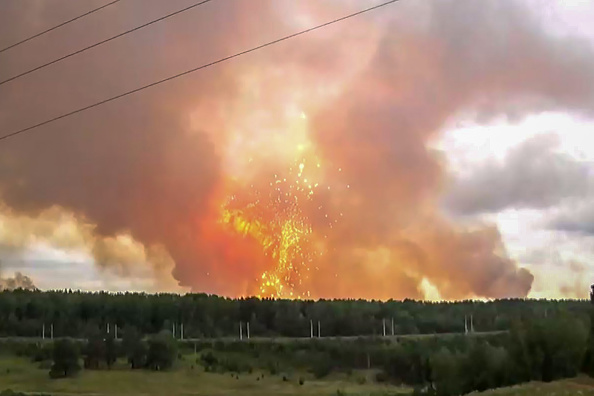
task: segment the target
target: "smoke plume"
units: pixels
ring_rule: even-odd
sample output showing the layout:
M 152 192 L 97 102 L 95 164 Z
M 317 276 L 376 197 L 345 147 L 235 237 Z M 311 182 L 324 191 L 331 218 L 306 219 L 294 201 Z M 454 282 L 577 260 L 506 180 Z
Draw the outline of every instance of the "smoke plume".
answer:
M 17 271 L 13 277 L 9 277 L 7 278 L 1 275 L 3 266 L 0 260 L 0 290 L 10 290 L 21 289 L 32 290 L 36 289 L 36 288 L 31 278 Z
M 307 267 L 296 289 L 309 290 L 311 297 L 342 297 L 389 298 L 422 297 L 421 282 L 430 281 L 444 298 L 527 296 L 534 277 L 508 257 L 497 229 L 489 225 L 466 229 L 439 213 L 438 201 L 447 185 L 444 156 L 428 148 L 451 120 L 463 114 L 476 114 L 480 120 L 505 113 L 516 118 L 549 108 L 590 115 L 594 107 L 594 53 L 578 40 L 551 37 L 521 2 L 457 0 L 426 3 L 404 2 L 234 60 L 52 124 L 0 144 L 0 195 L 11 215 L 26 223 L 53 207 L 76 221 L 78 245 L 90 252 L 99 266 L 122 276 L 134 276 L 142 266 L 156 278 L 171 281 L 170 269 L 179 286 L 233 296 L 257 293 L 263 273 L 271 272 L 272 260 L 255 240 L 255 226 L 238 234 L 221 223 L 221 208 L 225 202 L 249 201 L 270 184 L 290 178 L 299 154 L 306 158 L 305 174 L 318 162 L 319 189 L 293 213 L 312 227 L 307 242 Z M 271 0 L 258 2 L 215 2 L 9 84 L 0 89 L 0 131 L 7 132 L 345 14 L 365 6 L 360 2 Z M 188 2 L 130 1 L 110 8 L 86 21 L 6 54 L 0 65 L 0 76 L 8 76 L 180 7 Z M 65 2 L 60 6 L 32 3 L 27 7 L 0 6 L 0 21 L 8 41 L 37 28 L 36 23 L 51 25 L 60 13 L 76 15 L 82 5 Z M 276 209 L 259 213 L 258 231 L 274 225 Z M 59 248 L 65 244 L 46 235 Z

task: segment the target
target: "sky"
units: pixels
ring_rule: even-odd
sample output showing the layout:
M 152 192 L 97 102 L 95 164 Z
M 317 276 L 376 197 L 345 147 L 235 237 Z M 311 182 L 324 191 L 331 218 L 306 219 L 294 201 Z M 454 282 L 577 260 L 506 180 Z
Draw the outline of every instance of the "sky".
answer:
M 0 142 L 0 287 L 28 286 L 90 290 L 204 292 L 234 297 L 403 299 L 586 298 L 594 271 L 594 33 L 594 2 L 582 0 L 442 0 L 431 2 L 403 1 L 199 71 Z M 376 1 L 312 0 L 216 0 L 0 86 L 0 136 L 172 75 L 380 3 Z M 0 81 L 193 3 L 189 1 L 126 0 L 0 54 Z M 106 2 L 102 1 L 6 1 L 0 3 L 0 49 Z

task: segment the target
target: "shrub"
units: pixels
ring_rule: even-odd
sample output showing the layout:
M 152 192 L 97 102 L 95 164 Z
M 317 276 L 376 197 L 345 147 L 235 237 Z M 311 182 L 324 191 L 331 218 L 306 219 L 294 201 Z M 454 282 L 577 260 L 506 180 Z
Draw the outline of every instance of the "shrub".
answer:
M 210 367 L 214 366 L 218 364 L 218 360 L 214 354 L 210 351 L 209 350 L 206 354 L 202 354 L 200 358 L 200 359 L 206 367 Z
M 51 378 L 62 378 L 76 375 L 80 370 L 79 360 L 80 356 L 80 352 L 74 343 L 68 339 L 59 340 L 54 343 L 53 354 L 53 364 L 49 373 Z
M 269 362 L 268 365 L 268 369 L 271 375 L 277 375 L 279 371 L 278 367 L 278 363 L 274 362 Z
M 314 364 L 311 370 L 316 379 L 320 379 L 325 377 L 330 374 L 333 368 L 331 360 L 328 355 L 323 355 L 314 361 Z
M 147 367 L 153 370 L 160 371 L 170 369 L 173 365 L 177 356 L 177 345 L 175 339 L 174 340 L 169 332 L 163 332 L 149 340 L 149 347 L 147 357 Z
M 50 360 L 52 359 L 53 347 L 51 344 L 46 344 L 44 345 L 40 345 L 36 347 L 32 357 L 33 362 L 41 362 L 45 361 Z
M 389 376 L 383 371 L 381 371 L 376 374 L 376 381 L 380 383 L 386 382 L 389 380 Z

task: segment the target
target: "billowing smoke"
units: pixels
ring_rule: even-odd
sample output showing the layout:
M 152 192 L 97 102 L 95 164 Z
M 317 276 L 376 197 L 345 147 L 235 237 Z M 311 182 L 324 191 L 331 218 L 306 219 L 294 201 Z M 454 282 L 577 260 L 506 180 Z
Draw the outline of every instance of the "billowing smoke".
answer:
M 311 243 L 321 253 L 312 258 L 302 284 L 315 297 L 348 297 L 387 298 L 422 297 L 421 283 L 424 279 L 436 287 L 443 298 L 527 296 L 534 277 L 508 257 L 497 229 L 489 225 L 466 229 L 439 213 L 438 201 L 447 185 L 444 157 L 428 148 L 452 120 L 465 113 L 484 119 L 504 113 L 515 118 L 546 109 L 566 110 L 589 115 L 594 108 L 594 54 L 580 41 L 550 37 L 520 2 L 456 0 L 425 3 L 401 2 L 372 14 L 254 53 L 53 124 L 0 144 L 0 195 L 14 217 L 34 218 L 54 206 L 78 221 L 82 244 L 101 266 L 122 276 L 132 276 L 144 265 L 157 278 L 170 279 L 169 269 L 182 287 L 235 296 L 257 292 L 260 276 L 271 268 L 271 259 L 249 235 L 234 233 L 221 224 L 221 205 L 231 197 L 254 195 L 253 188 L 289 177 L 297 151 L 319 160 L 321 188 L 298 214 L 311 225 Z M 343 15 L 364 6 L 361 2 L 272 0 L 259 2 L 241 1 L 213 3 L 0 88 L 0 131 L 7 132 L 195 66 Z M 102 23 L 88 21 L 3 55 L 0 74 L 7 77 L 56 56 L 180 7 L 189 2 L 129 1 L 94 17 Z M 53 24 L 57 7 L 33 2 L 31 6 L 0 12 L 3 29 L 23 35 L 24 20 Z M 63 8 L 75 14 L 82 5 L 65 2 Z
M 145 246 L 134 240 L 126 233 L 102 237 L 96 234 L 94 225 L 62 208 L 54 206 L 35 214 L 18 214 L 6 207 L 0 209 L 0 258 L 7 257 L 12 259 L 21 255 L 25 250 L 49 246 L 67 253 L 85 253 L 91 257 L 100 270 L 130 280 L 129 285 L 149 291 L 176 291 L 180 290 L 171 274 L 174 264 L 166 249 L 160 245 Z M 22 275 L 6 280 L 6 285 L 20 280 L 25 281 L 30 278 Z M 53 261 L 40 258 L 39 262 L 51 265 Z
M 10 290 L 21 289 L 32 290 L 36 289 L 32 279 L 28 276 L 16 271 L 13 277 L 5 277 L 1 275 L 3 266 L 0 260 L 0 290 Z

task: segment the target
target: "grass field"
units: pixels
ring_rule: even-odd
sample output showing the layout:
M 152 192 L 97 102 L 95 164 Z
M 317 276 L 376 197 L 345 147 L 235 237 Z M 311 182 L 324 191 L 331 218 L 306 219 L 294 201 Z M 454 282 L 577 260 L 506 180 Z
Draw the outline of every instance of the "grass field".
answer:
M 481 393 L 475 393 L 469 394 L 475 396 L 581 396 L 594 396 L 594 380 L 584 377 L 578 377 L 580 378 L 558 381 L 551 383 L 530 383 L 511 387 L 492 390 Z
M 371 381 L 365 384 L 360 384 L 355 380 L 361 375 L 350 378 L 345 375 L 332 376 L 323 380 L 315 380 L 303 374 L 293 374 L 286 383 L 280 375 L 272 376 L 267 373 L 263 379 L 256 380 L 261 373 L 243 374 L 237 379 L 228 374 L 205 373 L 200 365 L 192 369 L 189 364 L 181 364 L 172 372 L 154 372 L 142 370 L 131 371 L 123 367 L 117 367 L 109 371 L 82 371 L 77 378 L 54 380 L 49 378 L 47 369 L 41 369 L 29 360 L 10 356 L 0 356 L 0 390 L 9 389 L 22 392 L 45 392 L 54 395 L 145 395 L 173 396 L 180 395 L 244 395 L 248 396 L 287 395 L 322 395 L 326 396 L 337 395 L 338 390 L 347 395 L 372 395 L 376 396 L 410 394 L 410 390 L 376 384 Z M 299 386 L 298 379 L 302 375 L 305 379 L 305 383 Z
M 260 379 L 262 373 L 242 374 L 236 378 L 230 374 L 205 373 L 202 366 L 196 364 L 193 369 L 189 360 L 180 362 L 174 370 L 167 372 L 157 372 L 142 370 L 131 371 L 122 363 L 111 370 L 83 371 L 75 378 L 55 380 L 49 378 L 47 368 L 42 368 L 28 359 L 5 355 L 0 355 L 0 390 L 10 389 L 28 393 L 47 393 L 58 396 L 75 395 L 99 396 L 106 395 L 154 396 L 201 395 L 289 396 L 293 395 L 308 396 L 331 396 L 339 394 L 350 396 L 367 396 L 410 395 L 412 390 L 376 383 L 372 380 L 374 372 L 356 372 L 349 376 L 345 374 L 334 374 L 323 380 L 315 380 L 306 373 L 292 373 L 285 382 L 282 374 L 273 376 L 267 373 Z M 547 384 L 541 383 L 532 383 L 471 394 L 475 396 L 594 396 L 594 380 L 585 376 Z M 303 385 L 299 385 L 299 376 L 306 380 Z M 366 383 L 360 384 L 361 377 L 367 377 Z

